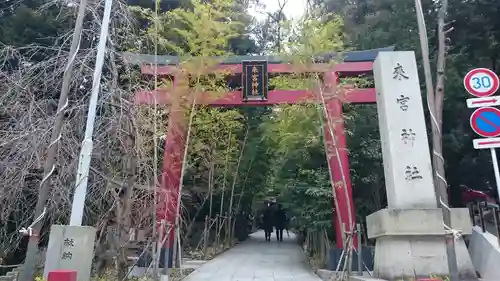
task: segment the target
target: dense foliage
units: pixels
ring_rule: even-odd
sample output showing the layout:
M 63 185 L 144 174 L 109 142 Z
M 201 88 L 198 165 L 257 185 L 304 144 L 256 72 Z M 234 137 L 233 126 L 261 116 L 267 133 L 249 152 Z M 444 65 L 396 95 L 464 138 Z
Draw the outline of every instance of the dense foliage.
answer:
M 421 56 L 413 0 L 314 0 L 305 18 L 292 24 L 281 11 L 272 11 L 262 23 L 255 20 L 246 10 L 257 1 L 201 0 L 160 1 L 156 7 L 151 1 L 130 1 L 129 5 L 117 3 L 110 44 L 116 57 L 110 57 L 105 70 L 108 93 L 100 100 L 101 112 L 96 134 L 99 145 L 95 150 L 87 222 L 94 225 L 108 214 L 114 200 L 120 200 L 114 192 L 116 185 L 138 186 L 124 182 L 135 181 L 142 187 L 130 197 L 134 200 L 131 217 L 147 225 L 153 209 L 143 207 L 151 200 L 151 193 L 143 186 L 156 186 L 162 154 L 161 143 L 152 140 L 161 139 L 169 108 L 133 109 L 127 101 L 138 86 L 150 88 L 169 86 L 169 81 L 160 78 L 156 83 L 141 83 L 137 70 L 123 65 L 119 58 L 120 51 L 180 55 L 184 66 L 192 72 L 189 83 L 195 92 L 222 92 L 228 89 L 224 74 L 208 80 L 201 69 L 217 62 L 212 56 L 259 54 L 287 54 L 294 63 L 307 64 L 313 53 L 376 48 L 395 45 L 397 50 L 413 50 Z M 255 210 L 265 197 L 274 196 L 284 202 L 300 227 L 322 229 L 329 228 L 332 216 L 332 195 L 323 142 L 321 105 L 295 105 L 272 108 L 241 108 L 235 109 L 189 108 L 192 132 L 189 145 L 183 193 L 183 212 L 187 231 L 206 216 Z M 73 5 L 26 0 L 17 2 L 5 1 L 0 5 L 1 71 L 0 132 L 10 132 L 8 139 L 16 143 L 0 141 L 0 172 L 4 178 L 0 188 L 0 255 L 12 251 L 21 240 L 16 234 L 18 228 L 27 224 L 41 177 L 48 130 L 53 119 L 62 70 L 69 45 L 69 35 L 77 13 Z M 444 152 L 447 179 L 452 192 L 462 183 L 480 189 L 493 182 L 489 153 L 472 148 L 473 135 L 468 120 L 470 112 L 465 103 L 466 94 L 461 81 L 464 74 L 473 67 L 487 67 L 499 72 L 500 22 L 495 19 L 500 11 L 500 4 L 496 0 L 450 1 L 448 15 L 454 29 L 449 34 L 444 111 Z M 345 106 L 356 216 L 361 222 L 366 215 L 385 206 L 384 181 L 375 105 Z M 72 83 L 71 104 L 63 137 L 65 145 L 58 156 L 59 166 L 50 205 L 52 215 L 61 209 L 68 210 L 78 154 L 64 150 L 68 147 L 79 148 L 84 129 L 82 125 L 88 97 L 81 88 L 89 83 L 102 6 L 95 5 L 87 16 L 83 44 L 77 66 L 82 74 Z M 433 61 L 436 48 L 436 9 L 440 1 L 423 0 Z M 313 88 L 321 77 L 303 77 L 299 75 L 273 79 L 274 86 L 282 88 Z M 136 177 L 123 172 L 130 147 L 139 147 L 134 155 Z M 59 73 L 46 68 L 30 72 L 20 68 L 58 60 Z M 51 217 L 52 222 L 63 222 L 68 218 L 66 213 Z M 122 138 L 132 137 L 133 144 L 124 144 Z M 117 99 L 122 106 L 116 109 Z M 133 124 L 124 129 L 122 124 Z

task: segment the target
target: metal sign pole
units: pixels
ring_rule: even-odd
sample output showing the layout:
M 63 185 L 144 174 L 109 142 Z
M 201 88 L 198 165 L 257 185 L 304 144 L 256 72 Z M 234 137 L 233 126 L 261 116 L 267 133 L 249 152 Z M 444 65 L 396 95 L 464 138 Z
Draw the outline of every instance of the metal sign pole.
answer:
M 91 95 L 89 105 L 85 134 L 79 158 L 79 164 L 76 177 L 75 190 L 72 206 L 70 221 L 69 225 L 76 226 L 82 226 L 84 208 L 87 191 L 88 178 L 93 147 L 93 141 L 92 137 L 95 123 L 98 97 L 100 88 L 102 70 L 105 58 L 107 38 L 110 20 L 110 17 L 113 0 L 106 0 L 105 3 L 104 13 L 98 45 L 98 51 L 96 57 L 96 63 L 93 76 L 93 81 Z
M 496 182 L 496 186 L 498 194 L 499 196 L 500 194 L 500 173 L 497 159 L 496 150 L 495 148 L 490 148 L 492 160 Z M 494 199 L 498 199 L 500 198 L 496 198 Z

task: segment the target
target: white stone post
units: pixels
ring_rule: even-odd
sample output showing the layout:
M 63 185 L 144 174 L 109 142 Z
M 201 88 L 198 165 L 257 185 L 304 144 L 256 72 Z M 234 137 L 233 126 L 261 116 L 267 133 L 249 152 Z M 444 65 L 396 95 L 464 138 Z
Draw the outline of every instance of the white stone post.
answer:
M 380 52 L 374 64 L 374 76 L 377 95 L 377 102 L 388 205 L 388 209 L 381 210 L 367 217 L 368 237 L 376 239 L 374 276 L 390 280 L 399 280 L 405 278 L 428 277 L 433 274 L 443 276 L 448 275 L 442 211 L 437 205 L 433 179 L 431 161 L 417 68 L 414 52 Z M 467 234 L 471 233 L 472 227 L 467 209 L 452 209 L 452 227 L 461 229 Z M 457 254 L 462 275 L 475 274 L 464 243 L 457 243 Z
M 49 272 L 55 270 L 77 270 L 77 281 L 89 281 L 91 278 L 91 270 L 93 258 L 96 230 L 94 227 L 84 226 L 52 225 L 51 228 L 45 261 L 44 272 L 44 277 L 46 281 Z
M 414 57 L 412 52 L 388 52 L 380 54 L 375 62 L 374 71 L 377 96 L 377 102 L 380 132 L 388 203 L 388 207 L 393 209 L 416 208 L 436 208 L 437 206 L 432 174 L 432 169 L 421 96 L 417 70 Z

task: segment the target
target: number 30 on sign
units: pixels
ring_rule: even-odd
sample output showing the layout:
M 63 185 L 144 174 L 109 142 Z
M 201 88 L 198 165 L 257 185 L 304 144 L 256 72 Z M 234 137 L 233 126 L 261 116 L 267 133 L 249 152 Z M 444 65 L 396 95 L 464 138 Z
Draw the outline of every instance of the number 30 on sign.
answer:
M 464 78 L 464 86 L 469 93 L 477 97 L 485 97 L 493 95 L 499 88 L 500 85 L 498 76 L 492 71 L 488 69 L 482 68 L 477 68 L 468 72 Z

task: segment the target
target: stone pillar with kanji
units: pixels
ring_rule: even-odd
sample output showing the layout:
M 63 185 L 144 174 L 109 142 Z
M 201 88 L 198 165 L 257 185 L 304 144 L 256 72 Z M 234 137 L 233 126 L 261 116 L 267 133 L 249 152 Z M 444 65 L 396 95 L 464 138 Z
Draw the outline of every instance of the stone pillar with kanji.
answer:
M 406 280 L 412 278 L 424 278 L 432 275 L 449 276 L 445 240 L 445 232 L 442 213 L 436 199 L 428 140 L 417 68 L 414 52 L 380 52 L 374 64 L 374 76 L 377 95 L 377 106 L 380 130 L 388 207 L 372 214 L 367 217 L 368 238 L 376 240 L 374 272 L 375 277 L 390 280 Z M 456 249 L 460 276 L 476 276 L 471 261 L 462 239 L 456 241 Z M 472 226 L 467 209 L 452 209 L 452 228 L 462 230 L 462 234 L 471 234 Z
M 59 277 L 65 277 L 69 280 L 75 277 L 72 271 L 76 271 L 76 281 L 89 281 L 91 278 L 91 272 L 94 250 L 96 231 L 95 227 L 85 226 L 51 225 L 49 240 L 45 257 L 45 263 L 43 275 L 45 280 L 61 279 Z M 54 271 L 61 271 L 69 271 L 65 273 L 54 273 Z M 51 273 L 56 276 L 49 278 Z

